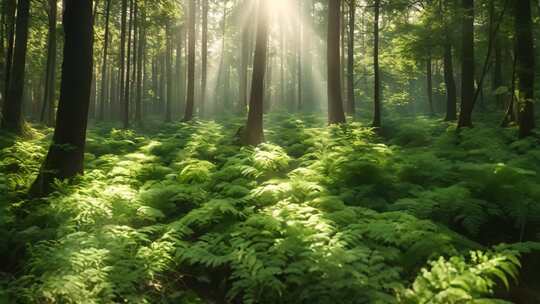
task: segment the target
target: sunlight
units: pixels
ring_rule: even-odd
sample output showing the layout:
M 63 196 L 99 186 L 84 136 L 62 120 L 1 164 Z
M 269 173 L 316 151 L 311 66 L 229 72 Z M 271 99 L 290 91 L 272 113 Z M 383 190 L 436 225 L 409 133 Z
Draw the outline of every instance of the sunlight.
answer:
M 290 13 L 293 10 L 290 5 L 290 2 L 286 0 L 270 0 L 272 1 L 268 1 L 268 5 L 271 12 L 276 14 L 280 14 L 281 15 Z

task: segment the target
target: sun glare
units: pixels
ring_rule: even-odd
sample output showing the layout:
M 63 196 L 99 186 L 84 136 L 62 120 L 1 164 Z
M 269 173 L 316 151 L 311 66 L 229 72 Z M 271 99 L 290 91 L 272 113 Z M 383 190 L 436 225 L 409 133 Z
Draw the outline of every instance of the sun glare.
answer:
M 268 3 L 271 12 L 278 14 L 282 14 L 290 12 L 291 8 L 288 0 L 269 0 Z

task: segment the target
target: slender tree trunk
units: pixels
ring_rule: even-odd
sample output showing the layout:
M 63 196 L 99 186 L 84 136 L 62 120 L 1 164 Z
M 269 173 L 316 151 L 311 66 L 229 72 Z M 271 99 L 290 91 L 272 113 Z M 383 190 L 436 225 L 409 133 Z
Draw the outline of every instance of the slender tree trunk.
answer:
M 305 3 L 305 19 L 305 26 L 303 26 L 304 31 L 303 38 L 304 50 L 303 54 L 304 59 L 303 70 L 303 82 L 304 110 L 314 111 L 316 107 L 313 92 L 313 62 L 312 49 L 314 46 L 312 39 L 312 31 L 315 31 L 315 26 L 314 26 L 312 13 L 313 1 L 311 0 L 307 0 Z
M 188 81 L 187 94 L 186 107 L 185 112 L 184 121 L 191 121 L 193 118 L 194 104 L 195 82 L 195 21 L 196 17 L 195 6 L 195 0 L 189 0 L 189 29 L 188 52 Z
M 119 101 L 121 102 L 120 111 L 123 122 L 125 128 L 126 118 L 128 114 L 125 112 L 129 110 L 129 105 L 126 104 L 126 99 L 125 101 L 124 96 L 126 81 L 125 83 L 126 69 L 126 46 L 127 24 L 127 20 L 128 0 L 122 0 L 121 5 L 121 22 L 120 45 L 120 55 L 119 62 L 120 60 L 119 91 Z
M 142 8 L 141 17 L 139 21 L 138 29 L 138 43 L 137 62 L 136 99 L 135 120 L 140 126 L 142 123 L 142 108 L 143 90 L 144 82 L 143 84 L 144 65 L 145 49 L 146 43 L 145 36 L 145 32 L 146 22 L 145 24 L 146 16 L 146 8 L 143 6 Z
M 4 97 L 4 108 L 7 99 L 11 77 L 12 68 L 13 60 L 13 55 L 15 43 L 15 24 L 16 0 L 6 0 L 5 5 L 6 15 L 5 19 L 6 19 L 7 48 L 6 51 L 4 72 L 5 70 L 4 79 L 4 89 L 3 93 Z
M 23 119 L 22 115 L 23 99 L 23 94 L 25 79 L 25 71 L 27 47 L 30 4 L 30 0 L 19 0 L 17 4 L 16 33 L 13 62 L 12 71 L 10 78 L 8 94 L 3 109 L 2 124 L 2 128 L 20 135 L 23 130 Z
M 54 116 L 56 85 L 56 34 L 57 12 L 57 0 L 49 0 L 48 25 L 48 43 L 46 72 L 43 103 L 40 118 L 40 122 L 45 122 L 45 118 L 48 126 L 53 126 L 54 122 Z
M 304 110 L 303 89 L 302 72 L 303 66 L 302 62 L 303 58 L 302 59 L 303 45 L 303 29 L 304 25 L 303 22 L 302 5 L 302 1 L 298 1 L 298 15 L 299 13 L 298 22 L 298 37 L 297 68 L 297 72 L 298 90 L 297 94 L 298 99 L 297 104 L 298 102 L 298 110 L 300 111 Z
M 354 116 L 356 111 L 355 99 L 355 95 L 354 93 L 355 89 L 354 72 L 354 64 L 355 30 L 356 1 L 357 0 L 349 0 L 349 20 L 348 28 L 349 26 L 348 43 L 348 54 L 347 58 L 348 62 L 347 67 L 347 78 L 348 82 L 347 89 L 348 94 L 347 101 L 348 108 L 347 106 L 348 113 L 352 116 Z
M 259 1 L 256 41 L 253 68 L 251 96 L 250 100 L 248 118 L 246 127 L 242 135 L 242 143 L 245 145 L 251 145 L 256 146 L 264 141 L 263 121 L 264 101 L 264 86 L 267 58 L 267 53 L 269 18 L 268 14 L 267 1 Z
M 426 84 L 427 94 L 429 109 L 429 113 L 430 115 L 434 115 L 433 94 L 433 80 L 432 63 L 432 59 L 431 54 L 428 54 L 428 57 L 426 61 Z
M 340 10 L 341 4 L 341 0 L 329 0 L 328 17 L 327 50 L 327 65 L 328 81 L 327 85 L 328 95 L 328 124 L 340 124 L 345 122 L 345 117 L 343 107 L 341 84 L 341 70 L 342 72 L 340 61 L 340 23 L 341 15 Z
M 5 80 L 5 50 L 6 31 L 7 27 L 6 28 L 7 6 L 7 1 L 3 1 L 0 5 L 0 84 L 3 84 Z M 4 92 L 0 90 L 0 110 L 1 112 L 2 105 L 5 98 Z
M 240 105 L 241 113 L 245 113 L 247 109 L 247 95 L 248 73 L 248 59 L 251 45 L 249 37 L 250 35 L 249 26 L 244 26 L 242 30 L 242 37 L 241 56 L 240 61 L 241 59 L 241 65 L 239 73 L 239 93 Z
M 373 127 L 377 128 L 381 127 L 381 96 L 380 79 L 379 56 L 379 29 L 380 7 L 380 0 L 375 0 L 375 4 L 374 7 L 375 11 L 374 28 L 374 50 L 373 54 L 374 58 L 374 108 Z
M 130 110 L 130 105 L 131 75 L 131 64 L 132 40 L 133 21 L 134 11 L 134 0 L 130 0 L 130 13 L 128 25 L 127 38 L 127 57 L 125 58 L 126 64 L 126 74 L 123 96 L 123 103 L 124 107 L 123 112 L 123 128 L 128 130 L 129 126 Z
M 499 88 L 503 86 L 503 70 L 502 57 L 501 36 L 497 35 L 494 42 L 494 51 L 495 55 L 494 62 L 493 79 L 492 86 L 492 90 L 495 94 Z M 502 94 L 496 94 L 495 99 L 496 97 L 496 104 L 499 106 L 503 105 L 503 101 Z
M 208 0 L 202 0 L 202 39 L 201 54 L 202 58 L 201 75 L 201 88 L 200 111 L 200 115 L 205 117 L 206 113 L 206 98 L 207 80 L 208 42 L 208 13 L 209 5 Z
M 449 38 L 448 37 L 444 47 L 444 74 L 447 97 L 446 108 L 446 114 L 445 121 L 455 121 L 457 118 L 457 102 L 456 85 L 454 77 L 453 64 L 452 46 Z
M 179 30 L 177 38 L 176 55 L 176 64 L 175 62 L 177 79 L 178 83 L 177 90 L 179 102 L 179 107 L 182 113 L 185 110 L 186 94 L 185 90 L 186 86 L 186 79 L 185 74 L 186 76 L 184 65 L 183 56 L 185 29 L 183 25 Z
M 166 74 L 166 83 L 167 87 L 166 92 L 166 121 L 171 123 L 172 119 L 172 113 L 173 91 L 173 78 L 172 55 L 172 39 L 170 31 L 170 25 L 167 25 L 166 36 L 166 52 L 165 56 L 166 64 L 165 68 Z
M 472 115 L 474 99 L 475 89 L 474 81 L 475 77 L 474 58 L 474 0 L 462 0 L 462 7 L 464 11 L 463 15 L 462 52 L 462 92 L 461 109 L 459 119 L 458 127 L 472 127 Z
M 535 127 L 534 102 L 535 76 L 535 56 L 533 32 L 531 12 L 531 1 L 527 0 L 514 0 L 515 28 L 517 46 L 516 51 L 517 61 L 516 70 L 518 79 L 519 103 L 519 112 L 518 116 L 519 128 L 519 136 L 522 138 L 531 135 L 532 131 Z
M 101 92 L 100 103 L 98 119 L 102 122 L 105 118 L 106 89 L 108 77 L 107 76 L 107 62 L 109 42 L 109 37 L 110 33 L 109 30 L 110 8 L 111 4 L 111 0 L 105 0 L 105 27 L 104 48 L 102 62 L 102 75 L 101 83 L 102 81 Z
M 52 144 L 38 176 L 31 189 L 32 194 L 36 196 L 44 196 L 52 191 L 52 184 L 55 179 L 65 179 L 73 177 L 78 174 L 83 174 L 83 165 L 86 136 L 87 120 L 90 95 L 93 62 L 92 61 L 93 28 L 92 15 L 92 0 L 65 0 L 64 15 L 63 19 L 65 36 L 64 51 L 64 59 L 62 71 L 62 79 L 57 121 Z

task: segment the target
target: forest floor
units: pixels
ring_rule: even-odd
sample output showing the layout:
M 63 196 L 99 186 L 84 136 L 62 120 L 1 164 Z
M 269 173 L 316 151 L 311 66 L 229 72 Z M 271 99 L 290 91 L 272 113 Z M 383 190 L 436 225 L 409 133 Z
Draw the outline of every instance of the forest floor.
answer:
M 475 128 L 456 133 L 454 125 L 426 117 L 389 121 L 380 135 L 356 122 L 340 127 L 326 127 L 323 118 L 309 116 L 271 115 L 265 122 L 267 143 L 255 148 L 241 148 L 234 135 L 241 125 L 240 119 L 149 126 L 142 132 L 118 130 L 105 125 L 90 128 L 87 147 L 85 175 L 72 184 L 58 182 L 57 192 L 45 199 L 31 200 L 25 194 L 38 170 L 51 138 L 51 129 L 34 128 L 29 139 L 16 139 L 0 133 L 0 261 L 0 303 L 432 303 L 461 303 L 465 300 L 502 296 L 517 303 L 540 303 L 537 250 L 540 237 L 540 135 L 517 141 L 515 129 L 499 129 L 490 119 L 477 124 Z M 513 287 L 506 293 L 504 285 Z

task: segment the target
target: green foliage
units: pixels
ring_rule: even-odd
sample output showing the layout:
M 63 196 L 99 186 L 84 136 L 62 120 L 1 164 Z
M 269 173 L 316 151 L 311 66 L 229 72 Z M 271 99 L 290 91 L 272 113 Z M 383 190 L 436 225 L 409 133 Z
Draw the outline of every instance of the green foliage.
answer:
M 4 190 L 10 202 L 0 206 L 0 236 L 6 240 L 0 247 L 0 255 L 13 262 L 17 275 L 0 277 L 1 296 L 18 303 L 157 303 L 202 303 L 206 300 L 251 303 L 459 303 L 466 300 L 478 303 L 497 303 L 493 291 L 518 279 L 519 253 L 538 250 L 533 243 L 502 245 L 488 251 L 479 244 L 498 236 L 497 241 L 537 240 L 539 182 L 536 166 L 527 166 L 538 158 L 535 141 L 513 141 L 505 135 L 481 140 L 485 146 L 498 152 L 489 153 L 473 139 L 487 135 L 483 130 L 456 135 L 424 118 L 414 127 L 408 127 L 410 121 L 392 122 L 384 134 L 384 141 L 359 123 L 321 128 L 320 120 L 310 117 L 277 116 L 268 118 L 276 124 L 268 132 L 272 141 L 253 148 L 241 148 L 233 144 L 232 128 L 213 122 L 171 124 L 161 127 L 158 135 L 112 130 L 102 127 L 89 131 L 93 142 L 86 159 L 86 175 L 71 183 L 57 181 L 57 192 L 43 200 L 30 200 L 23 195 L 45 152 L 44 139 L 19 140 L 2 151 L 0 179 L 14 181 Z M 493 230 L 493 223 L 510 223 L 514 225 L 499 225 Z

